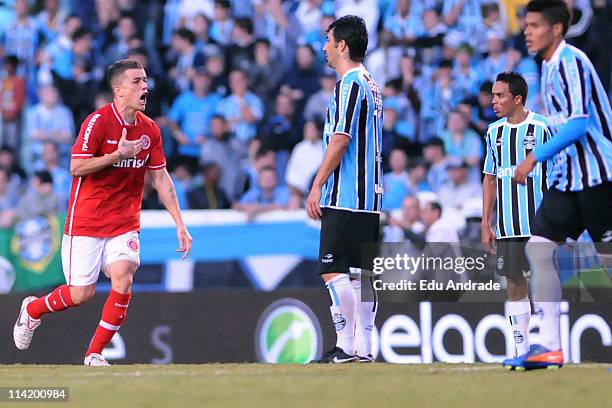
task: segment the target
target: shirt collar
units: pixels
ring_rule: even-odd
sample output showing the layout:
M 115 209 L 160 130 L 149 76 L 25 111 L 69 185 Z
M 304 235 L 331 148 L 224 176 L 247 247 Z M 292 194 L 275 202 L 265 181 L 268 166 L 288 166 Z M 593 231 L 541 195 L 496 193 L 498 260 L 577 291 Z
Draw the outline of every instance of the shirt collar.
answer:
M 558 45 L 550 60 L 548 62 L 544 61 L 547 65 L 550 64 L 556 63 L 559 59 L 562 51 L 565 47 L 567 44 L 565 40 L 562 40 Z
M 343 79 L 352 72 L 355 71 L 360 71 L 365 69 L 363 65 L 361 64 L 358 66 L 350 69 L 342 76 L 341 80 Z

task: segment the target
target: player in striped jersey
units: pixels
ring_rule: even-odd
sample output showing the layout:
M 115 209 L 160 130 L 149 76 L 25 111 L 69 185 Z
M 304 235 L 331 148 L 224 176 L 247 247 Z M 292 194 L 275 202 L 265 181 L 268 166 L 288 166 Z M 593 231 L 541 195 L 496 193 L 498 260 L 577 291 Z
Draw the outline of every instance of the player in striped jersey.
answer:
M 366 290 L 374 292 L 371 279 L 350 279 L 349 274 L 361 270 L 361 244 L 369 242 L 377 242 L 379 233 L 379 216 L 382 200 L 382 161 L 381 157 L 382 114 L 383 110 L 381 93 L 370 75 L 363 66 L 368 37 L 364 20 L 355 16 L 345 16 L 330 24 L 324 49 L 329 66 L 336 70 L 341 77 L 336 86 L 327 111 L 323 137 L 325 153 L 323 161 L 315 178 L 307 203 L 308 215 L 315 220 L 321 218 L 320 258 L 321 274 L 332 299 L 331 313 L 337 334 L 336 346 L 315 363 L 342 363 L 358 360 L 364 362 L 372 361 L 371 340 L 377 306 L 374 295 L 372 301 L 361 300 L 361 284 L 367 282 Z
M 570 12 L 566 3 L 559 0 L 533 0 L 527 6 L 525 37 L 529 52 L 539 53 L 543 60 L 541 83 L 543 102 L 546 109 L 552 136 L 550 140 L 530 153 L 515 170 L 516 182 L 523 183 L 536 164 L 554 157 L 555 168 L 549 181 L 551 188 L 546 192 L 535 219 L 532 235 L 526 248 L 533 275 L 532 295 L 536 312 L 540 317 L 540 333 L 541 345 L 533 345 L 525 359 L 515 362 L 515 367 L 534 368 L 562 365 L 564 359 L 560 344 L 559 311 L 561 296 L 561 284 L 553 259 L 558 242 L 565 242 L 567 237 L 576 238 L 584 229 L 588 231 L 600 253 L 609 252 L 612 239 L 612 216 L 608 208 L 612 200 L 612 114 L 607 96 L 591 62 L 582 51 L 565 43 L 564 38 L 570 22 Z
M 493 110 L 501 119 L 489 125 L 486 137 L 486 156 L 484 165 L 483 198 L 482 241 L 492 252 L 493 244 L 497 241 L 498 273 L 507 278 L 508 301 L 508 311 L 511 330 L 515 341 L 516 351 L 515 357 L 522 356 L 529 351 L 528 329 L 531 312 L 527 279 L 529 272 L 529 266 L 525 253 L 525 245 L 531 234 L 531 226 L 545 190 L 547 168 L 546 163 L 538 163 L 535 168 L 529 175 L 525 186 L 516 185 L 512 180 L 515 168 L 533 149 L 543 144 L 549 137 L 548 129 L 545 117 L 525 109 L 528 91 L 527 83 L 521 74 L 514 72 L 503 72 L 498 75 L 493 86 Z M 497 209 L 496 232 L 491 231 L 490 216 L 497 200 Z

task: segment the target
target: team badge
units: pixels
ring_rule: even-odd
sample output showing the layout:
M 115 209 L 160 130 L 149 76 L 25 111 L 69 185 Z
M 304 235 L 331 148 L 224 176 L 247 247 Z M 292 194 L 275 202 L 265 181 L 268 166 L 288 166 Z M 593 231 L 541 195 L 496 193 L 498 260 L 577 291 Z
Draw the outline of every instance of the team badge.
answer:
M 137 239 L 135 238 L 131 238 L 127 241 L 127 245 L 129 249 L 135 252 L 138 252 L 139 250 L 139 243 Z
M 525 135 L 525 136 L 523 140 L 523 147 L 528 150 L 530 150 L 534 149 L 536 142 L 536 138 L 534 134 L 530 132 Z
M 149 149 L 149 148 L 151 145 L 151 141 L 148 135 L 143 135 L 142 134 L 141 139 L 143 143 L 143 150 Z

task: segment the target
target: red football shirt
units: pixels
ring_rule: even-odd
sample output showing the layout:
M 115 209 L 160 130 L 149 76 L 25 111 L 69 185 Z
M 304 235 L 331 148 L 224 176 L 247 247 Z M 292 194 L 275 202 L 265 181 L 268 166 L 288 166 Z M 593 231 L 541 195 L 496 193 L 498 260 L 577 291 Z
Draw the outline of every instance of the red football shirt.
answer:
M 83 123 L 76 141 L 72 148 L 72 157 L 79 159 L 104 156 L 117 150 L 123 127 L 127 129 L 127 140 L 136 140 L 144 136 L 145 143 L 142 151 L 134 158 L 122 161 L 90 175 L 73 178 L 65 230 L 66 235 L 98 237 L 112 237 L 131 231 L 138 231 L 140 227 L 140 213 L 145 174 L 147 169 L 162 169 L 167 165 L 163 151 L 160 130 L 156 123 L 141 112 L 136 113 L 134 125 L 127 124 L 120 115 L 115 105 L 111 103 L 90 114 Z

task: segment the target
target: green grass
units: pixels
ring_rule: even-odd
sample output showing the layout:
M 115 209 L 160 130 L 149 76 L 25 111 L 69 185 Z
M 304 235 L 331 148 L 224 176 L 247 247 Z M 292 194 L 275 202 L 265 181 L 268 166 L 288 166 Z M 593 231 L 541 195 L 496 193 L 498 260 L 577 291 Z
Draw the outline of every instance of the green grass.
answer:
M 471 364 L 395 365 L 378 363 L 374 364 L 351 364 L 328 366 L 313 366 L 250 364 L 156 365 L 133 365 L 106 367 L 95 367 L 48 365 L 0 365 L 0 387 L 13 386 L 46 386 L 69 387 L 70 402 L 49 404 L 10 404 L 0 402 L 0 408 L 33 406 L 70 407 L 207 407 L 211 406 L 234 407 L 367 407 L 379 408 L 394 407 L 504 407 L 530 406 L 547 407 L 587 407 L 604 406 L 612 401 L 612 365 L 600 364 L 569 365 L 559 370 L 541 370 L 526 372 L 507 372 L 498 365 Z

